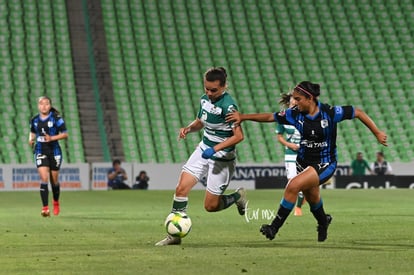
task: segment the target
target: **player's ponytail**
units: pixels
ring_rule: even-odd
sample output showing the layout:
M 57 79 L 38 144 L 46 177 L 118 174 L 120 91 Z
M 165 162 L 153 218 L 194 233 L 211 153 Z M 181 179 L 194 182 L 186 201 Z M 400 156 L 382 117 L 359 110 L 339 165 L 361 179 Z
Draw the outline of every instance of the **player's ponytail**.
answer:
M 283 106 L 283 108 L 287 109 L 288 108 L 289 108 L 291 96 L 293 96 L 289 93 L 283 93 L 285 94 L 281 94 L 281 97 L 279 101 L 279 104 Z
M 51 107 L 51 110 L 49 110 L 59 116 L 60 114 L 60 113 L 55 107 Z

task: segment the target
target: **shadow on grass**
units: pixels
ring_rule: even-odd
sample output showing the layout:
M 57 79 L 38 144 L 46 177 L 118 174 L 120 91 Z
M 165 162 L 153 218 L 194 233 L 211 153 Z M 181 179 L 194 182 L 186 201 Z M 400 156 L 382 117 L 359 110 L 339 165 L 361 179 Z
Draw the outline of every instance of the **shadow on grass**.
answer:
M 196 243 L 194 241 L 186 243 L 184 240 L 182 246 L 186 248 L 209 248 L 213 247 L 218 248 L 276 248 L 297 249 L 301 250 L 306 249 L 318 250 L 319 249 L 325 250 L 329 249 L 336 250 L 345 250 L 368 251 L 402 251 L 414 249 L 414 245 L 406 243 L 402 240 L 398 243 L 390 240 L 386 241 L 382 240 L 358 240 L 343 242 L 329 242 L 329 240 L 320 243 L 312 240 L 306 240 L 299 242 L 298 240 L 290 241 L 275 240 L 271 241 L 267 240 L 259 241 L 241 241 L 229 243 L 223 242 L 212 242 L 208 243 L 204 242 Z
M 90 220 L 121 220 L 130 221 L 131 219 L 131 217 L 127 216 L 123 216 L 114 214 L 113 216 L 96 216 L 90 215 L 86 216 L 80 215 L 67 215 L 63 216 L 63 214 L 60 218 L 62 219 L 73 220 L 83 221 Z

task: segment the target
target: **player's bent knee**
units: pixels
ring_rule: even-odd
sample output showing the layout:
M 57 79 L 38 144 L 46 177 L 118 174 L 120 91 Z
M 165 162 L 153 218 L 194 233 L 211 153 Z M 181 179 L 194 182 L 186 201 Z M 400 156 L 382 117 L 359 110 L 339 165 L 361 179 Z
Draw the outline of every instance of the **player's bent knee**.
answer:
M 290 184 L 287 186 L 285 191 L 289 193 L 292 193 L 297 194 L 301 191 L 302 191 L 300 186 L 295 184 Z
M 176 190 L 175 192 L 176 196 L 185 197 L 188 195 L 192 187 L 192 185 L 183 183 L 181 183 L 177 185 Z
M 205 202 L 204 207 L 207 212 L 215 212 L 219 210 L 219 203 L 211 202 Z
M 204 207 L 207 212 L 214 212 L 218 211 L 218 207 L 217 207 L 210 205 L 205 205 Z

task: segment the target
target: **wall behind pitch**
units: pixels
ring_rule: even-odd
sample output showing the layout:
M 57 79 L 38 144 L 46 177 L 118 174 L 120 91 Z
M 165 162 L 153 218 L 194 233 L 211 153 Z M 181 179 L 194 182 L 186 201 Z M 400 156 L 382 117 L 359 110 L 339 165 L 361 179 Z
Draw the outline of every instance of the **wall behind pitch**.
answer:
M 99 163 L 63 164 L 60 173 L 59 180 L 63 190 L 107 190 L 107 172 L 111 167 L 111 163 Z M 149 190 L 174 190 L 179 178 L 181 172 L 182 164 L 150 164 L 128 163 L 122 163 L 122 167 L 126 170 L 129 178 L 127 182 L 131 187 L 134 182 L 136 177 L 141 170 L 145 170 L 150 178 L 149 185 Z M 0 191 L 18 191 L 34 190 L 38 191 L 40 180 L 38 176 L 36 167 L 32 164 L 14 164 L 10 165 L 0 165 Z M 269 163 L 265 164 L 238 164 L 235 174 L 227 190 L 233 190 L 239 187 L 243 187 L 247 189 L 255 189 L 255 181 L 256 177 L 279 177 L 281 185 L 285 184 L 285 172 L 283 164 L 280 163 L 276 164 Z M 394 175 L 414 175 L 412 168 L 414 163 L 392 163 Z M 337 174 L 341 175 L 346 175 L 348 169 L 346 165 L 344 166 L 338 166 Z M 205 189 L 204 184 L 198 183 L 193 189 Z

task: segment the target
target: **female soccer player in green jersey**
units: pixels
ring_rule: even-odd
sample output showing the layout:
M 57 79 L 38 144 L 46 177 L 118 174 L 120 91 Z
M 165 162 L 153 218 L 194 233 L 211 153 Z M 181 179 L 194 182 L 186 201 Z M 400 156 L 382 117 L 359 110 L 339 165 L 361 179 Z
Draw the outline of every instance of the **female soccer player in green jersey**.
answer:
M 237 110 L 238 108 L 234 100 L 226 91 L 227 85 L 226 86 L 227 74 L 223 67 L 209 69 L 204 76 L 204 88 L 205 94 L 201 97 L 199 111 L 195 120 L 186 127 L 181 128 L 179 132 L 179 139 L 185 139 L 188 133 L 197 132 L 203 129 L 203 136 L 202 140 L 184 165 L 176 188 L 171 212 L 186 212 L 188 201 L 188 195 L 192 188 L 202 179 L 206 177 L 206 190 L 204 202 L 204 208 L 209 212 L 221 211 L 236 203 L 240 215 L 244 215 L 247 201 L 244 188 L 239 188 L 233 193 L 226 195 L 224 193 L 229 184 L 235 170 L 236 151 L 235 145 L 242 141 L 244 137 L 242 129 L 240 125 L 226 122 L 225 118 L 227 114 Z M 155 244 L 159 246 L 177 244 L 181 244 L 181 238 L 167 235 L 167 237 Z

